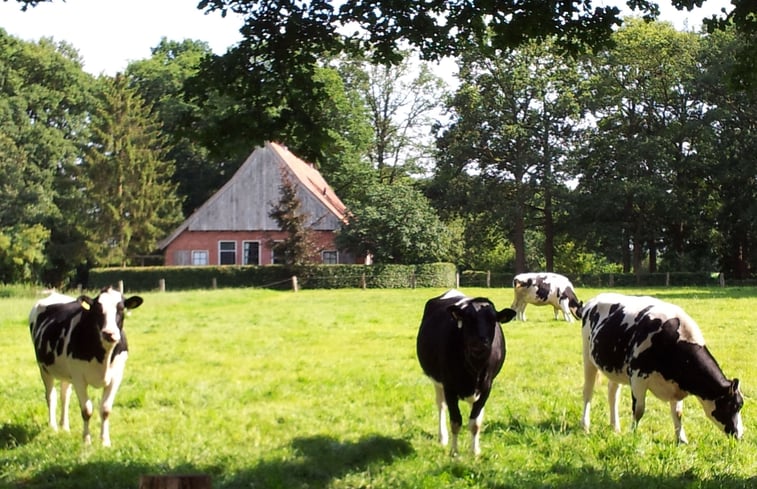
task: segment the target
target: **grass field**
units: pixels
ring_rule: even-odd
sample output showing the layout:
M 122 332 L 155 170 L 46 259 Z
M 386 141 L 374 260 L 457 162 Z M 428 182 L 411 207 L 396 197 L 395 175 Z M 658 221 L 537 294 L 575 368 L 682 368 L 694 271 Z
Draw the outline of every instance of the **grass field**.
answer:
M 504 324 L 508 356 L 487 405 L 480 458 L 470 456 L 468 434 L 461 439 L 461 456 L 453 459 L 437 444 L 433 388 L 420 370 L 415 355 L 415 337 L 424 302 L 443 290 L 343 290 L 283 292 L 250 289 L 142 294 L 146 302 L 126 320 L 131 355 L 111 419 L 112 448 L 81 445 L 81 424 L 74 395 L 71 433 L 54 433 L 47 427 L 44 391 L 34 359 L 26 318 L 34 298 L 0 298 L 0 486 L 17 488 L 137 488 L 140 474 L 210 473 L 214 488 L 599 488 L 742 488 L 757 486 L 757 415 L 753 401 L 757 391 L 756 332 L 757 288 L 701 289 L 632 290 L 652 294 L 681 305 L 699 322 L 710 348 L 728 377 L 740 377 L 746 401 L 742 414 L 747 431 L 742 442 L 731 441 L 706 419 L 695 397 L 686 400 L 684 422 L 690 445 L 676 446 L 667 404 L 650 397 L 645 416 L 637 432 L 630 432 L 630 392 L 622 389 L 622 433 L 618 436 L 609 429 L 604 381 L 598 386 L 593 405 L 591 434 L 580 430 L 582 374 L 579 324 L 553 320 L 551 308 L 527 307 L 528 322 Z M 499 308 L 510 305 L 513 293 L 508 289 L 463 289 L 468 294 L 490 296 Z M 600 290 L 580 289 L 579 297 L 585 301 Z M 93 435 L 99 433 L 99 417 L 92 422 Z

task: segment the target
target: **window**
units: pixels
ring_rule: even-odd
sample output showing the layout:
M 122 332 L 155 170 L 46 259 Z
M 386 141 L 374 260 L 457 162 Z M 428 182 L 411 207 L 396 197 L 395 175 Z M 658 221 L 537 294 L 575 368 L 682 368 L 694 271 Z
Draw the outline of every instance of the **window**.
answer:
M 232 265 L 236 264 L 236 241 L 219 241 L 219 265 Z
M 284 253 L 280 249 L 280 245 L 284 242 L 282 241 L 274 241 L 271 251 L 272 253 L 272 264 L 285 264 Z
M 209 265 L 209 254 L 207 250 L 192 250 L 191 255 L 191 264 L 196 266 Z
M 191 252 L 188 250 L 176 250 L 173 254 L 173 264 L 181 266 L 183 265 L 187 265 L 191 264 Z
M 330 251 L 322 251 L 322 263 L 324 264 L 333 265 L 338 264 L 338 251 L 328 250 Z
M 245 241 L 243 244 L 243 265 L 260 265 L 260 242 Z

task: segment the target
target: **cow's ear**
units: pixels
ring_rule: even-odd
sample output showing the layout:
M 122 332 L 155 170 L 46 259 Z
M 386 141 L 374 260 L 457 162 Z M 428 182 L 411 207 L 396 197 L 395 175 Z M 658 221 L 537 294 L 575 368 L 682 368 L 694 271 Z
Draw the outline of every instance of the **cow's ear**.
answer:
M 135 309 L 139 307 L 143 302 L 143 299 L 139 296 L 132 296 L 131 298 L 125 299 L 124 304 L 127 309 Z
M 730 391 L 730 395 L 735 395 L 735 393 L 739 392 L 739 379 L 735 377 L 731 383 Z
M 458 329 L 462 329 L 463 318 L 462 309 L 459 305 L 455 304 L 456 305 L 449 306 L 447 309 L 450 315 L 457 321 L 457 325 Z
M 505 308 L 497 313 L 496 319 L 501 323 L 506 323 L 512 320 L 516 315 L 516 311 L 509 308 Z
M 77 300 L 83 309 L 89 311 L 94 301 L 90 297 L 83 295 L 77 299 Z

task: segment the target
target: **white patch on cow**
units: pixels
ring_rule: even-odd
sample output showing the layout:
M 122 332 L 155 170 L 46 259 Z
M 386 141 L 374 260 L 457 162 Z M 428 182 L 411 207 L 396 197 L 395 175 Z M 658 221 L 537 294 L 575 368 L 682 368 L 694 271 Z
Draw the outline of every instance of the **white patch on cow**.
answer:
M 440 299 L 448 299 L 452 298 L 465 297 L 463 293 L 456 289 L 450 289 L 441 296 Z

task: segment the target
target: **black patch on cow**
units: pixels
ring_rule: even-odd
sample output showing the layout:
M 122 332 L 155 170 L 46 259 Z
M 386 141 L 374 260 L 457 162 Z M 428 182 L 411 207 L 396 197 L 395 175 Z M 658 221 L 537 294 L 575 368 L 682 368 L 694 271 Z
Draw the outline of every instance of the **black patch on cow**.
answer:
M 738 387 L 738 380 L 734 380 L 728 388 L 726 393 L 715 400 L 716 409 L 711 413 L 714 418 L 724 425 L 724 431 L 730 435 L 737 435 L 737 428 L 735 418 L 743 406 L 744 402 L 740 391 Z
M 624 323 L 625 312 L 622 307 L 614 305 L 610 307 L 608 316 L 600 323 L 600 315 L 597 306 L 588 311 L 588 316 L 584 319 L 589 321 L 591 331 L 590 338 L 592 342 L 591 353 L 595 362 L 600 369 L 610 372 L 623 372 L 625 367 L 633 335 L 633 329 Z
M 52 365 L 55 361 L 55 357 L 63 354 L 66 337 L 73 321 L 82 310 L 78 302 L 48 305 L 37 317 L 35 324 L 30 324 L 30 329 L 34 340 L 35 354 L 38 363 L 45 365 Z
M 550 284 L 542 277 L 537 277 L 534 282 L 535 290 L 535 294 L 541 302 L 546 302 L 549 297 L 549 295 L 551 288 Z
M 639 345 L 649 337 L 652 345 L 629 362 L 631 371 L 647 374 L 657 372 L 666 380 L 675 382 L 685 392 L 694 394 L 703 399 L 714 400 L 722 396 L 727 390 L 730 384 L 723 374 L 718 364 L 706 346 L 680 340 L 680 318 L 672 318 L 663 322 L 660 318 L 652 319 L 645 315 L 638 323 L 636 338 L 634 344 Z

